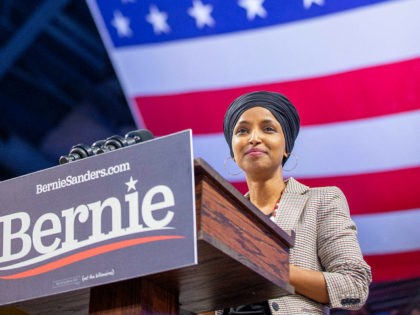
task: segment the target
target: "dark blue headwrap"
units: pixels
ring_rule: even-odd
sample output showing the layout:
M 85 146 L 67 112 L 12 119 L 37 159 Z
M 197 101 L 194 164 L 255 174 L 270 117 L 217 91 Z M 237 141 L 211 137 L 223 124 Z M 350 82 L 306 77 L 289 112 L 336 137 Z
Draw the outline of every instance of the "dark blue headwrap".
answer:
M 226 141 L 229 146 L 231 155 L 233 158 L 232 141 L 234 128 L 241 115 L 247 110 L 253 107 L 262 107 L 267 109 L 271 112 L 281 125 L 285 137 L 286 145 L 286 152 L 291 153 L 300 128 L 300 119 L 297 111 L 293 104 L 283 95 L 275 92 L 258 91 L 242 95 L 231 103 L 225 115 L 223 128 Z M 283 159 L 283 166 L 286 161 L 289 155 Z

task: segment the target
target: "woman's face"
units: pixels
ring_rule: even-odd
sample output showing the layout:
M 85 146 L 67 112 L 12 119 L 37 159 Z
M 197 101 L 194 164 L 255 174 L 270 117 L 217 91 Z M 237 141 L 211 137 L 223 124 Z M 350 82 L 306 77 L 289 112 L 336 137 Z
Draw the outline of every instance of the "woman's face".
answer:
M 249 175 L 271 175 L 275 172 L 280 170 L 282 166 L 282 161 L 285 154 L 285 139 L 281 125 L 270 111 L 262 107 L 252 107 L 244 112 L 238 120 L 234 128 L 232 140 L 232 147 L 236 163 Z

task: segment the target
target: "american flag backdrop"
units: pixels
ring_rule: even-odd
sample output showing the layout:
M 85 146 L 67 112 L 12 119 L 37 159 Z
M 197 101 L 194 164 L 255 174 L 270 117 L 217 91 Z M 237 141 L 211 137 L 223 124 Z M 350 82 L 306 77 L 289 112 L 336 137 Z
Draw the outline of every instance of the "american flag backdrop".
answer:
M 194 138 L 194 156 L 203 158 L 242 192 L 247 191 L 243 175 L 231 176 L 224 168 L 224 160 L 230 155 L 222 133 L 223 115 L 229 103 L 240 94 L 255 90 L 273 90 L 287 95 L 299 110 L 302 126 L 294 151 L 298 163 L 295 169 L 285 173 L 286 177 L 292 176 L 310 186 L 336 185 L 342 189 L 348 198 L 352 216 L 358 226 L 360 245 L 367 261 L 372 267 L 374 281 L 388 281 L 420 276 L 420 0 L 135 0 L 87 0 L 89 6 L 139 127 L 149 129 L 157 136 L 192 128 Z M 284 168 L 293 168 L 296 160 L 291 157 Z

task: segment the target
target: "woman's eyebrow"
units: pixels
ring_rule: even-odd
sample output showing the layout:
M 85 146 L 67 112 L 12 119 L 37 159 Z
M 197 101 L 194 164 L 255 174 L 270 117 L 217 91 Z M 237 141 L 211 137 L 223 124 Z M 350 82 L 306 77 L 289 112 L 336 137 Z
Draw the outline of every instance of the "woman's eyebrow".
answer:
M 275 122 L 275 120 L 270 118 L 268 118 L 263 120 L 259 123 L 271 123 Z M 251 123 L 247 120 L 241 120 L 237 122 L 237 125 L 242 124 L 249 124 Z
M 265 119 L 261 122 L 264 123 L 272 123 L 276 121 L 272 119 L 267 118 L 269 119 Z
M 250 122 L 246 120 L 242 120 L 238 121 L 236 125 L 250 124 Z

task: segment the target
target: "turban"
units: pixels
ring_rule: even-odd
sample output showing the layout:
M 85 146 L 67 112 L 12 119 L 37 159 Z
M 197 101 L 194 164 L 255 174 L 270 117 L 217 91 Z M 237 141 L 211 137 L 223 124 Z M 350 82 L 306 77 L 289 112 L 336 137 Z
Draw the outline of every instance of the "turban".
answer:
M 253 107 L 262 107 L 268 109 L 274 116 L 281 125 L 285 137 L 286 147 L 286 152 L 291 153 L 300 128 L 300 119 L 297 111 L 293 104 L 283 95 L 275 92 L 259 91 L 242 95 L 232 102 L 225 113 L 223 128 L 226 141 L 230 149 L 230 153 L 233 158 L 232 141 L 234 128 L 241 115 L 247 110 Z M 283 166 L 286 161 L 289 155 L 283 159 Z

